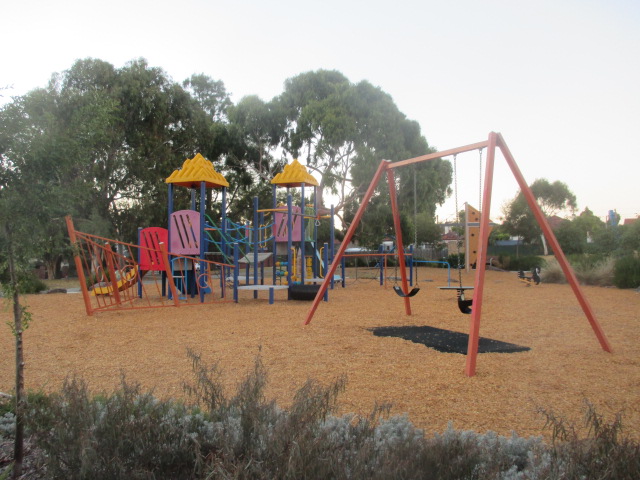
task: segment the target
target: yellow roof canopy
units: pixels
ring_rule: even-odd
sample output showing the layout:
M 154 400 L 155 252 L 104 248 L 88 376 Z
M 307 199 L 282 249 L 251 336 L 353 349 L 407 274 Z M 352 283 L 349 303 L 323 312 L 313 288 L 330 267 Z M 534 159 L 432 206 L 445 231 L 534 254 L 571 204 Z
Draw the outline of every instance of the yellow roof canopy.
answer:
M 201 182 L 205 182 L 207 188 L 229 187 L 229 184 L 223 176 L 214 170 L 213 163 L 204 158 L 199 152 L 191 159 L 186 159 L 181 168 L 176 169 L 164 182 L 182 186 L 189 188 L 196 188 L 200 186 Z
M 304 183 L 315 186 L 319 185 L 316 179 L 307 171 L 306 167 L 299 163 L 297 159 L 294 159 L 292 163 L 285 166 L 282 172 L 276 175 L 270 182 L 273 184 L 290 187 L 297 187 Z

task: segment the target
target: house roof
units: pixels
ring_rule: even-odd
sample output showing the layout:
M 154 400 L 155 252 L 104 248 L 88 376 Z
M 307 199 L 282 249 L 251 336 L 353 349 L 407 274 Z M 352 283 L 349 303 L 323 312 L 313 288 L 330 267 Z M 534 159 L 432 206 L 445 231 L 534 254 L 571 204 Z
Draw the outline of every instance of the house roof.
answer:
M 553 216 L 547 217 L 547 221 L 552 230 L 554 230 L 567 220 L 556 215 L 551 215 Z
M 636 217 L 638 218 L 630 218 L 624 219 L 623 225 L 630 225 L 634 223 L 639 220 L 640 217 Z

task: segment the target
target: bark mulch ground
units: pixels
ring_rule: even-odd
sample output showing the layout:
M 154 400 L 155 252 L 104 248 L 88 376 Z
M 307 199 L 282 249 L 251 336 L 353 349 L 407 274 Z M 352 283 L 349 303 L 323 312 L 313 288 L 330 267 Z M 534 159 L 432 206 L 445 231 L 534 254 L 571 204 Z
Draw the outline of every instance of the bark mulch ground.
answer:
M 612 354 L 603 351 L 569 286 L 550 284 L 527 287 L 512 273 L 487 271 L 481 337 L 530 349 L 511 353 L 480 353 L 476 377 L 464 376 L 465 354 L 443 352 L 402 336 L 377 336 L 373 332 L 382 327 L 400 330 L 423 326 L 447 331 L 448 341 L 459 335 L 464 346 L 471 316 L 459 313 L 454 292 L 437 289 L 446 284 L 446 270 L 427 269 L 419 273 L 421 291 L 411 299 L 413 315 L 405 316 L 403 301 L 389 286 L 381 288 L 376 281 L 361 280 L 331 292 L 329 303 L 321 303 L 310 326 L 302 326 L 311 302 L 286 300 L 286 291 L 276 291 L 276 302 L 269 306 L 265 291 L 256 301 L 250 292 L 241 292 L 239 303 L 127 311 L 115 311 L 86 316 L 80 294 L 36 295 L 23 297 L 34 319 L 25 334 L 26 383 L 29 390 L 58 390 L 66 376 L 81 375 L 95 392 L 117 389 L 121 374 L 153 390 L 158 397 L 183 397 L 183 383 L 191 380 L 190 362 L 186 355 L 187 347 L 199 352 L 208 363 L 219 362 L 229 394 L 251 367 L 257 354 L 261 355 L 269 374 L 268 394 L 286 408 L 296 390 L 308 377 L 327 383 L 344 374 L 348 379 L 347 389 L 340 398 L 340 413 L 369 414 L 376 403 L 392 402 L 394 414 L 405 414 L 428 434 L 443 431 L 451 421 L 454 428 L 522 435 L 548 435 L 538 408 L 550 409 L 581 425 L 585 400 L 608 418 L 621 411 L 628 436 L 640 438 L 640 294 L 636 291 L 584 286 L 585 294 L 613 347 Z M 14 380 L 13 340 L 8 326 L 0 336 L 0 391 L 11 392 Z M 11 310 L 0 313 L 2 324 L 11 320 Z M 465 285 L 474 284 L 471 273 L 463 279 Z M 427 342 L 430 336 L 423 331 L 418 335 Z

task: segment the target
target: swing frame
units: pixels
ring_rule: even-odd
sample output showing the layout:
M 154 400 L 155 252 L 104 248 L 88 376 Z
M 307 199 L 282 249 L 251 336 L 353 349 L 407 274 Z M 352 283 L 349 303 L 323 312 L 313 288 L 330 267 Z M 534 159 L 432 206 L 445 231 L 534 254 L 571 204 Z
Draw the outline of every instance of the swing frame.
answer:
M 495 155 L 497 147 L 506 161 L 560 265 L 573 291 L 603 350 L 612 353 L 612 348 L 588 301 L 585 297 L 574 273 L 552 230 L 522 174 L 501 134 L 494 132 L 490 132 L 487 140 L 464 146 L 420 156 L 392 163 L 388 160 L 382 160 L 377 169 L 340 247 L 304 321 L 305 326 L 310 323 L 336 270 L 341 258 L 353 236 L 382 176 L 387 174 L 402 281 L 402 290 L 404 294 L 409 292 L 396 192 L 394 170 L 410 165 L 483 148 L 487 148 L 479 240 L 477 263 L 474 286 L 473 306 L 470 323 L 465 372 L 466 376 L 475 376 L 477 359 L 486 267 L 489 225 L 489 213 L 491 209 L 491 198 Z M 403 297 L 406 315 L 411 315 L 410 297 Z

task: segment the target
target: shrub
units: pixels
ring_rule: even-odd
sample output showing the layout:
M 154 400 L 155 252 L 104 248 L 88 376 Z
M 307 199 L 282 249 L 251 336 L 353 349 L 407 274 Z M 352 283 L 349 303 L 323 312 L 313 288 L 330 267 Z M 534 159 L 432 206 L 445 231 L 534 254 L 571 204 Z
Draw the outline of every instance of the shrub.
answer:
M 530 271 L 539 266 L 542 270 L 546 265 L 545 260 L 541 257 L 533 255 L 522 256 L 506 255 L 498 255 L 498 263 L 501 269 L 512 271 Z
M 615 262 L 613 258 L 606 257 L 602 257 L 594 262 L 579 263 L 573 267 L 577 277 L 581 283 L 585 285 L 602 286 L 609 286 L 613 285 L 614 269 Z
M 567 423 L 565 419 L 541 408 L 540 412 L 546 417 L 546 425 L 552 429 L 553 447 L 550 452 L 552 460 L 544 478 L 592 478 L 618 480 L 630 480 L 635 479 L 640 471 L 640 444 L 622 436 L 622 418 L 620 413 L 616 414 L 613 421 L 607 423 L 590 402 L 585 402 L 585 425 L 588 429 L 588 434 L 586 439 L 580 438 L 575 427 Z
M 609 286 L 613 285 L 614 270 L 614 261 L 611 257 L 597 256 L 581 256 L 572 256 L 569 260 L 576 277 L 581 284 L 599 286 Z M 548 261 L 546 266 L 541 273 L 541 278 L 544 283 L 568 283 L 558 261 L 555 258 Z
M 455 430 L 451 425 L 441 434 L 426 439 L 421 430 L 414 427 L 406 415 L 389 417 L 390 405 L 375 406 L 370 416 L 334 415 L 338 395 L 345 389 L 345 378 L 340 378 L 325 387 L 310 379 L 297 392 L 289 409 L 283 410 L 264 396 L 267 373 L 259 357 L 232 397 L 227 397 L 222 387 L 218 365 L 205 366 L 199 356 L 190 351 L 196 381 L 184 387 L 193 404 L 158 399 L 123 380 L 118 391 L 110 395 L 90 398 L 85 382 L 77 379 L 66 380 L 60 393 L 38 397 L 29 405 L 28 430 L 46 455 L 47 473 L 51 478 L 167 478 L 322 479 L 326 478 L 481 479 L 491 478 L 507 480 L 575 478 L 632 479 L 640 467 L 640 444 L 621 437 L 621 416 L 607 424 L 588 403 L 586 417 L 590 430 L 588 439 L 579 439 L 575 428 L 550 412 L 542 410 L 553 433 L 554 444 L 548 447 L 539 437 L 526 438 Z M 0 425 L 11 424 L 8 416 Z
M 620 258 L 615 262 L 614 273 L 614 277 L 613 281 L 616 287 L 621 288 L 635 288 L 640 287 L 640 258 L 634 255 L 630 255 Z
M 21 294 L 33 294 L 38 293 L 47 289 L 47 285 L 34 274 L 34 273 L 30 271 L 28 272 L 19 272 L 18 277 L 18 289 Z M 8 273 L 7 275 L 3 275 L 1 280 L 6 286 L 9 282 Z
M 443 260 L 448 262 L 452 269 L 461 268 L 465 268 L 465 255 L 462 251 L 459 254 L 455 253 L 450 254 Z

